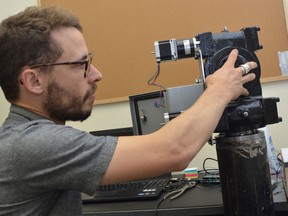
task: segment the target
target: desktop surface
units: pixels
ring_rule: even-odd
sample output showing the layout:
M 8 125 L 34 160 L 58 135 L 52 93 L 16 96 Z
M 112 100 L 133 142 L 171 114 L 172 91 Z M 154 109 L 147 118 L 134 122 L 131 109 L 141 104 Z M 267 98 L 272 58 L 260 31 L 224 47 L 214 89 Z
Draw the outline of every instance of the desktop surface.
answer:
M 221 189 L 221 186 L 207 187 L 199 185 L 194 188 L 187 190 L 182 196 L 178 198 L 173 200 L 167 199 L 160 203 L 157 209 L 157 215 L 155 209 L 157 205 L 163 196 L 165 196 L 165 192 L 158 200 L 140 201 L 118 202 L 95 203 L 83 204 L 83 215 L 111 216 L 115 215 L 120 216 L 124 215 L 143 216 L 147 215 L 148 216 L 156 215 L 160 216 L 162 215 L 169 216 L 202 215 L 223 215 L 224 213 Z M 278 193 L 274 195 L 274 201 L 275 215 L 278 216 L 288 215 L 288 207 L 287 202 L 284 191 Z

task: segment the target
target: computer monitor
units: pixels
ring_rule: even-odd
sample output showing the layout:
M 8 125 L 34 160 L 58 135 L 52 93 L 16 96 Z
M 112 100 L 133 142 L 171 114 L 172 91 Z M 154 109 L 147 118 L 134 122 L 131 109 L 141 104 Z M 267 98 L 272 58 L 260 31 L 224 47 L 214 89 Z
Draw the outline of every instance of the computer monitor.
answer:
M 91 134 L 97 136 L 118 136 L 116 137 L 121 136 L 129 136 L 134 135 L 133 128 L 131 127 L 127 127 L 123 128 L 120 128 L 110 129 L 95 131 L 90 131 Z
M 134 135 L 142 135 L 151 133 L 161 128 L 164 124 L 164 114 L 166 111 L 163 93 L 163 91 L 159 91 L 155 92 L 152 92 L 130 96 L 129 97 L 129 101 L 132 120 Z

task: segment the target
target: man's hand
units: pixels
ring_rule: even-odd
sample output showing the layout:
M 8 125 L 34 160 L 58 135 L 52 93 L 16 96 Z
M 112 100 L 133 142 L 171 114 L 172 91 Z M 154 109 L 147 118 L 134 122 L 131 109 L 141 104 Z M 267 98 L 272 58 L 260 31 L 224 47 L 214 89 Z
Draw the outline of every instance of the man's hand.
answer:
M 234 66 L 237 59 L 238 54 L 238 50 L 234 49 L 235 50 L 232 50 L 225 64 L 219 69 L 214 73 L 211 75 L 207 76 L 205 84 L 206 84 L 207 88 L 215 88 L 215 91 L 219 91 L 220 95 L 223 96 L 227 96 L 227 97 L 230 101 L 235 99 L 242 95 L 247 96 L 249 95 L 249 92 L 243 87 L 243 83 L 244 84 L 251 81 L 255 79 L 255 74 L 253 73 L 249 73 L 243 76 L 243 70 L 241 67 L 235 68 Z M 247 62 L 247 66 L 248 64 L 251 70 L 257 67 L 257 64 L 254 62 Z

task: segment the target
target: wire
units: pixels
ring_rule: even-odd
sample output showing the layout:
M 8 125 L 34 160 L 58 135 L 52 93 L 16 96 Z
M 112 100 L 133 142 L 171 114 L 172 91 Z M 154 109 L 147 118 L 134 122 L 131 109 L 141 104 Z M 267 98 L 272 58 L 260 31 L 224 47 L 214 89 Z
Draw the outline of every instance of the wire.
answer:
M 157 203 L 154 209 L 155 214 L 153 215 L 158 216 L 158 208 L 160 205 L 165 199 L 165 197 L 162 197 Z
M 152 76 L 148 81 L 147 80 L 148 85 L 159 87 L 160 91 L 159 89 L 159 96 L 158 101 L 157 99 L 154 103 L 154 106 L 158 108 L 163 107 L 165 107 L 165 101 L 163 95 L 163 91 L 167 90 L 166 89 L 165 87 L 161 85 L 156 83 L 156 81 L 158 78 L 160 74 L 160 63 L 158 63 L 157 66 L 155 73 Z
M 163 107 L 164 109 L 165 107 L 165 100 L 163 96 L 163 91 L 159 91 L 159 98 L 154 102 L 154 106 L 157 108 Z
M 155 73 L 150 78 L 147 82 L 150 86 L 151 85 L 157 86 L 161 88 L 162 88 L 166 89 L 164 87 L 154 82 L 158 79 L 158 78 L 160 74 L 160 63 L 158 63 L 157 66 Z
M 205 165 L 208 160 L 211 160 L 217 162 L 219 161 L 213 158 L 206 158 L 203 162 L 203 166 L 202 164 L 203 168 L 203 171 L 204 169 L 205 173 L 212 174 L 216 174 L 214 173 L 208 172 L 212 170 L 214 171 L 218 171 L 218 169 L 206 169 Z

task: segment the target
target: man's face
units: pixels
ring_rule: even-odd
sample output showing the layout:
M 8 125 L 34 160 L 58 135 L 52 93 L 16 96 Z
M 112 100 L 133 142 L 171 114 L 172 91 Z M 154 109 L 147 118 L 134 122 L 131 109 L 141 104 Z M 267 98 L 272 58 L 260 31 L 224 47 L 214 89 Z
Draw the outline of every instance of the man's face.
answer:
M 48 84 L 47 88 L 48 92 L 46 101 L 43 105 L 46 110 L 49 114 L 49 116 L 60 121 L 72 120 L 73 121 L 82 121 L 86 119 L 90 116 L 92 109 L 93 101 L 91 96 L 95 94 L 96 89 L 96 85 L 92 85 L 90 90 L 87 91 L 84 97 L 74 90 L 68 90 L 63 87 L 55 81 L 54 83 L 53 81 Z
M 67 120 L 82 121 L 90 116 L 95 98 L 96 82 L 102 80 L 102 75 L 92 64 L 86 77 L 84 77 L 85 65 L 77 64 L 71 65 L 60 65 L 54 66 L 53 71 L 47 74 L 46 93 L 46 97 L 42 104 L 43 108 L 51 119 L 64 122 Z M 57 62 L 63 62 L 84 61 L 88 59 L 88 50 L 84 39 L 80 31 L 74 28 L 63 28 L 56 30 L 52 33 L 52 37 L 60 44 L 64 51 L 64 52 Z

